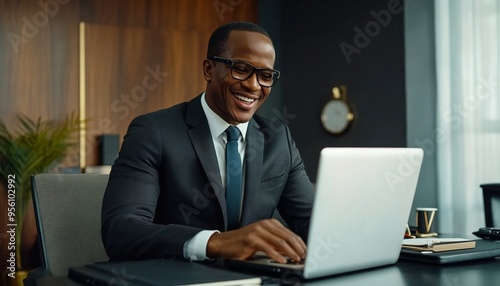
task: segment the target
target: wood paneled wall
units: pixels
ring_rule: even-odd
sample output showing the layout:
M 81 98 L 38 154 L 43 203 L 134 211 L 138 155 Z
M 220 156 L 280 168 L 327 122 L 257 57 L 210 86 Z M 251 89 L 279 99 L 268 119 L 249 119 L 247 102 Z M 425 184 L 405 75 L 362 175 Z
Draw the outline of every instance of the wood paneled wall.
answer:
M 21 112 L 33 118 L 40 116 L 46 119 L 61 119 L 70 111 L 76 111 L 78 107 L 78 39 L 77 34 L 79 6 L 79 1 L 71 1 L 65 4 L 55 3 L 48 14 L 36 1 L 18 1 L 0 0 L 0 119 L 11 125 L 16 114 Z
M 79 21 L 85 22 L 87 29 L 86 53 L 87 79 L 87 110 L 90 120 L 87 129 L 87 165 L 97 164 L 97 149 L 95 137 L 101 132 L 124 134 L 129 123 L 136 115 L 166 107 L 190 99 L 204 90 L 204 84 L 201 71 L 201 62 L 206 52 L 206 46 L 210 33 L 221 24 L 236 20 L 257 21 L 257 0 L 50 0 L 33 1 L 27 0 L 0 0 L 0 119 L 13 126 L 16 113 L 22 112 L 33 118 L 40 116 L 46 119 L 62 120 L 68 113 L 79 111 Z M 147 90 L 147 96 L 138 95 L 127 103 L 125 97 L 134 91 L 138 92 L 146 76 L 158 68 L 168 75 L 158 88 Z M 78 166 L 76 157 L 66 164 Z
M 95 146 L 97 135 L 104 133 L 118 133 L 122 137 L 132 119 L 141 114 L 170 106 L 191 99 L 204 90 L 205 84 L 202 72 L 202 63 L 206 50 L 205 45 L 211 32 L 187 30 L 177 30 L 158 28 L 143 28 L 96 24 L 85 24 L 85 61 L 86 70 L 85 75 L 87 116 L 90 120 L 87 126 L 87 139 L 86 154 L 88 165 L 95 164 L 98 159 Z

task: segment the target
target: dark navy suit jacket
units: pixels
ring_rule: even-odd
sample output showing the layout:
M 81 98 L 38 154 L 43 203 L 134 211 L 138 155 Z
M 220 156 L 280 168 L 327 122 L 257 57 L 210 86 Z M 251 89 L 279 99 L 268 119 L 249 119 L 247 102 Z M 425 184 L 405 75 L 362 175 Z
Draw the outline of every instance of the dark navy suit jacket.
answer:
M 102 206 L 102 237 L 106 251 L 112 260 L 126 260 L 171 257 L 183 257 L 184 243 L 203 229 L 225 231 L 227 222 L 225 192 L 222 186 L 216 155 L 207 120 L 201 105 L 201 95 L 191 101 L 135 118 L 130 125 L 121 148 L 119 155 L 112 168 Z M 245 184 L 240 226 L 244 226 L 273 216 L 276 208 L 291 230 L 306 240 L 314 195 L 313 186 L 305 172 L 303 162 L 286 126 L 277 120 L 268 120 L 256 115 L 249 123 L 246 139 L 245 172 Z

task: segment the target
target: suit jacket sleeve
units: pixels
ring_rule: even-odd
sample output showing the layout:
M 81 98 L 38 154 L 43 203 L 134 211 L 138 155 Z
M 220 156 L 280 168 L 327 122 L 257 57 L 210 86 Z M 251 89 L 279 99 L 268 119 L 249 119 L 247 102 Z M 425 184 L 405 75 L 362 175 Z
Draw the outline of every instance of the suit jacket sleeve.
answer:
M 287 135 L 287 141 L 291 156 L 291 167 L 289 170 L 284 190 L 279 202 L 278 207 L 280 214 L 288 224 L 291 230 L 301 236 L 303 240 L 307 242 L 309 225 L 314 199 L 314 187 L 306 173 L 305 168 L 298 149 L 291 137 L 290 132 L 287 126 L 283 126 Z
M 183 251 L 184 243 L 202 229 L 179 224 L 159 224 L 154 222 L 156 213 L 156 209 L 160 194 L 160 176 L 162 152 L 162 139 L 158 120 L 152 116 L 142 116 L 133 120 L 124 139 L 119 156 L 113 166 L 103 201 L 102 212 L 102 235 L 104 246 L 111 260 L 126 260 L 171 257 L 183 257 Z

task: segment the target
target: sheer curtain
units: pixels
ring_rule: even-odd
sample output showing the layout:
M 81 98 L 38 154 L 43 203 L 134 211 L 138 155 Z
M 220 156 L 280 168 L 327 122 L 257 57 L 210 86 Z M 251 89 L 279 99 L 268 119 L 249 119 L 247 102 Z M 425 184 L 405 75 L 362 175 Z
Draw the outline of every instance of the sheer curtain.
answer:
M 485 225 L 482 195 L 479 185 L 483 183 L 500 182 L 500 94 L 499 90 L 500 76 L 500 0 L 435 0 L 437 84 L 437 127 L 436 132 L 438 183 L 439 231 L 445 233 L 470 233 L 479 227 Z

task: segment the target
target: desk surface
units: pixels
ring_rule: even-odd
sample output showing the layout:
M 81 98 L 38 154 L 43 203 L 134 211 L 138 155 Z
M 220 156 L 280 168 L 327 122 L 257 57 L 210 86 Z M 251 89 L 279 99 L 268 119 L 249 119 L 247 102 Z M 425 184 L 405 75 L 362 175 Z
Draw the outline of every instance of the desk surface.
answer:
M 285 279 L 288 283 L 280 284 L 280 277 L 276 277 L 266 280 L 266 285 L 304 285 L 321 286 L 334 285 L 343 286 L 366 285 L 374 286 L 383 285 L 419 286 L 424 285 L 437 285 L 456 286 L 460 285 L 491 286 L 494 281 L 500 281 L 500 258 L 447 265 L 437 265 L 414 262 L 400 261 L 393 265 L 367 270 L 328 277 L 310 281 L 301 281 L 296 278 Z M 37 285 L 42 286 L 51 286 L 55 285 L 66 286 L 71 286 L 82 285 L 73 281 L 66 277 L 52 277 L 37 280 Z
M 326 285 L 368 285 L 372 286 L 385 285 L 400 285 L 404 286 L 431 285 L 444 285 L 448 286 L 471 285 L 487 285 L 491 286 L 494 281 L 500 281 L 500 258 L 495 259 L 448 265 L 437 265 L 414 262 L 400 261 L 394 265 L 353 273 L 305 283 L 303 285 Z

